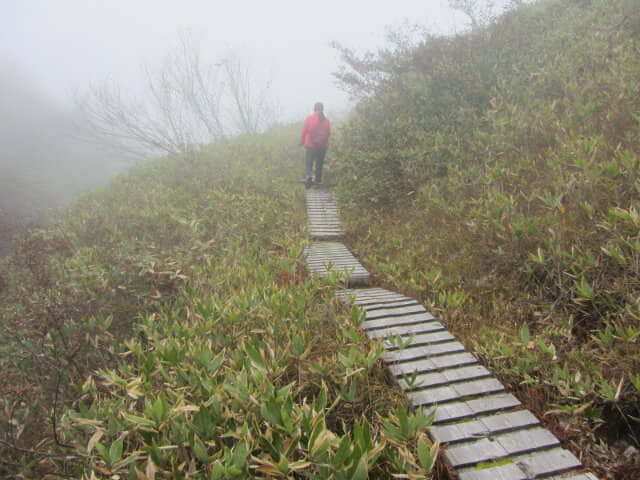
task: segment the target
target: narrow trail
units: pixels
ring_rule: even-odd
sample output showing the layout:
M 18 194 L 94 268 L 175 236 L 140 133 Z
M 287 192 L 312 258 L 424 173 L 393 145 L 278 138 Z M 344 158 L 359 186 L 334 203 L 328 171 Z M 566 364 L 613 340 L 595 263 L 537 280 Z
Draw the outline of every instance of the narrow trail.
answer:
M 444 451 L 444 458 L 456 471 L 460 480 L 526 480 L 542 478 L 553 480 L 598 480 L 592 473 L 580 473 L 583 464 L 570 452 L 561 447 L 557 438 L 541 425 L 537 418 L 521 404 L 515 396 L 506 392 L 503 385 L 445 329 L 444 325 L 415 300 L 395 292 L 370 286 L 370 275 L 348 249 L 339 240 L 344 235 L 338 216 L 338 207 L 331 192 L 318 186 L 306 189 L 306 201 L 311 239 L 315 241 L 304 253 L 308 271 L 321 277 L 337 272 L 346 272 L 347 288 L 339 293 L 343 300 L 363 308 L 367 314 L 363 326 L 368 337 L 375 340 L 382 339 L 387 352 L 382 356 L 386 367 L 414 407 L 436 408 L 434 423 L 428 432 L 431 438 L 449 446 Z M 397 349 L 393 337 L 409 343 L 405 348 Z

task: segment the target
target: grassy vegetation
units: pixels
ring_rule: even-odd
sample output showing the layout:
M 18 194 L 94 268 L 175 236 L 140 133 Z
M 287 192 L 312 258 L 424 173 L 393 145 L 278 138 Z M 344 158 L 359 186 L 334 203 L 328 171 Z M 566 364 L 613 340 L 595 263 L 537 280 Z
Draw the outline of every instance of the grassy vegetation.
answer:
M 424 435 L 431 420 L 420 411 L 407 414 L 397 393 L 390 389 L 380 367 L 381 345 L 367 342 L 358 328 L 363 319 L 361 310 L 348 310 L 334 297 L 341 278 L 320 281 L 307 277 L 300 254 L 308 243 L 302 184 L 298 183 L 303 153 L 297 148 L 297 126 L 216 144 L 188 157 L 161 159 L 122 175 L 102 190 L 86 195 L 47 229 L 23 237 L 15 254 L 1 264 L 0 395 L 0 474 L 30 477 L 53 476 L 95 478 L 244 478 L 248 476 L 351 479 L 386 478 L 394 472 L 409 472 L 422 477 L 431 470 L 437 449 Z
M 640 9 L 636 0 L 540 1 L 511 11 L 489 27 L 451 38 L 429 38 L 417 45 L 397 44 L 395 48 L 361 59 L 346 54 L 342 80 L 351 91 L 368 92 L 342 130 L 337 148 L 339 190 L 351 244 L 366 260 L 379 281 L 416 296 L 445 318 L 449 327 L 465 341 L 575 453 L 606 478 L 634 478 L 639 474 L 640 328 L 640 161 Z

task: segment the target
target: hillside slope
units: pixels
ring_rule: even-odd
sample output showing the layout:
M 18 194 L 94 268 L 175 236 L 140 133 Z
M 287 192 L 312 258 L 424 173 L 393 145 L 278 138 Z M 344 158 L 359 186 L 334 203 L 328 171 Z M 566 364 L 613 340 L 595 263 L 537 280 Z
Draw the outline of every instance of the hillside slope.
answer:
M 640 5 L 634 0 L 541 1 L 513 10 L 485 29 L 450 38 L 433 37 L 413 46 L 400 43 L 394 48 L 363 59 L 347 55 L 340 78 L 348 89 L 367 93 L 345 125 L 336 148 L 339 161 L 337 179 L 353 247 L 371 262 L 368 266 L 382 284 L 402 287 L 403 292 L 421 299 L 444 317 L 449 327 L 483 358 L 574 452 L 606 478 L 634 478 L 640 475 L 639 439 L 640 361 L 640 198 Z
M 228 478 L 304 476 L 308 478 L 388 478 L 395 472 L 412 472 L 424 478 L 432 468 L 437 446 L 432 447 L 424 433 L 431 420 L 420 411 L 407 415 L 398 393 L 389 388 L 380 367 L 381 345 L 368 343 L 358 327 L 365 318 L 358 309 L 349 310 L 334 296 L 340 277 L 321 282 L 306 275 L 301 257 L 307 241 L 302 183 L 303 153 L 297 143 L 299 126 L 217 143 L 187 157 L 159 159 L 122 175 L 102 189 L 83 196 L 46 230 L 35 231 L 21 239 L 14 254 L 0 263 L 0 358 L 0 476 L 86 478 Z

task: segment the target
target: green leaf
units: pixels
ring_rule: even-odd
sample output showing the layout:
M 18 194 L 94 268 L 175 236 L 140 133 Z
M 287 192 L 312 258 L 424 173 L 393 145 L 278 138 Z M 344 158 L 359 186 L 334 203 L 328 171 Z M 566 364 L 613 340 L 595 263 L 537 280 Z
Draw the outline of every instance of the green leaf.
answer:
M 527 324 L 525 323 L 522 327 L 520 332 L 520 336 L 521 340 L 524 345 L 528 345 L 529 344 L 531 339 L 530 336 L 530 332 Z
M 245 442 L 241 440 L 234 449 L 231 461 L 232 465 L 242 471 L 245 467 L 246 461 L 249 455 L 249 451 L 247 446 Z
M 110 459 L 109 452 L 106 448 L 106 446 L 99 442 L 95 444 L 95 447 L 98 451 L 103 460 L 107 463 L 110 463 Z
M 437 441 L 429 447 L 428 443 L 422 438 L 420 438 L 417 443 L 418 458 L 421 465 L 427 473 L 432 470 L 436 460 L 439 446 L 439 442 Z
M 204 463 L 208 463 L 209 459 L 209 456 L 207 452 L 206 448 L 199 438 L 196 436 L 192 447 L 193 451 L 199 460 Z
M 109 450 L 109 463 L 114 464 L 118 462 L 121 458 L 123 450 L 123 441 L 124 441 L 123 437 L 120 437 L 112 444 Z
M 368 476 L 368 467 L 367 458 L 366 454 L 363 454 L 360 459 L 355 470 L 354 471 L 350 479 L 351 480 L 366 480 Z

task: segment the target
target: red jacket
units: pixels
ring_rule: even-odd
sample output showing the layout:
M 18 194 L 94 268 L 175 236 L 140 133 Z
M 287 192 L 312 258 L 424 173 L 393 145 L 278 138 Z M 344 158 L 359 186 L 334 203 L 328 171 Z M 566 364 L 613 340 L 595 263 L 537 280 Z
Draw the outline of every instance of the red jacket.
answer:
M 317 111 L 308 116 L 304 123 L 302 130 L 300 142 L 303 145 L 308 148 L 328 148 L 329 144 L 329 137 L 331 133 L 331 129 L 329 120 L 327 117 L 321 122 L 318 115 L 320 113 Z

